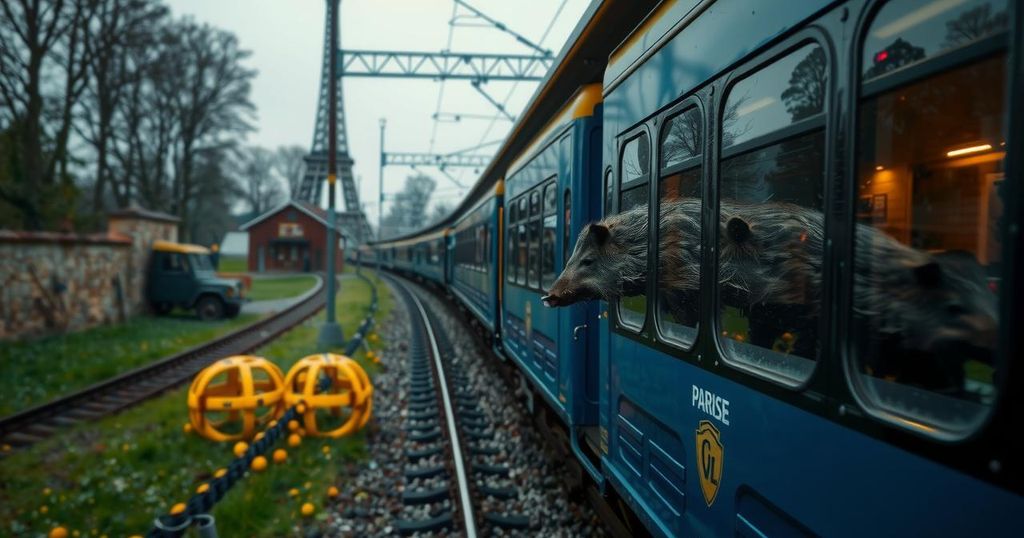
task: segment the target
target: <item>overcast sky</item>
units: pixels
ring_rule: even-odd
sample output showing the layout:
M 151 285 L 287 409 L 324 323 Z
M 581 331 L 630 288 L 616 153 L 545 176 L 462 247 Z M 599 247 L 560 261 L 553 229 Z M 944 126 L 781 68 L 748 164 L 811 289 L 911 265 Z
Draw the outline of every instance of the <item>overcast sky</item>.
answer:
M 320 78 L 325 0 L 168 0 L 175 15 L 186 15 L 236 33 L 243 47 L 253 52 L 248 65 L 258 71 L 251 98 L 258 110 L 257 130 L 249 136 L 249 143 L 272 148 L 283 145 L 311 146 Z M 504 139 L 512 124 L 507 120 L 465 119 L 458 123 L 436 122 L 431 118 L 438 109 L 443 113 L 499 115 L 466 81 L 437 82 L 429 80 L 377 78 L 345 78 L 343 84 L 348 141 L 363 204 L 372 223 L 376 223 L 378 186 L 379 118 L 387 118 L 385 150 L 445 153 Z M 450 25 L 455 7 L 453 0 L 342 0 L 340 47 L 352 49 L 476 52 L 527 54 L 532 52 L 512 37 L 474 18 L 461 5 L 455 12 L 456 26 Z M 589 4 L 588 0 L 472 0 L 468 3 L 556 54 Z M 483 87 L 517 116 L 536 88 L 537 82 L 490 82 Z M 454 203 L 465 192 L 435 169 L 421 169 L 439 182 L 434 201 L 446 198 Z M 384 170 L 385 194 L 398 190 L 412 169 L 394 166 Z M 475 170 L 465 169 L 450 172 L 467 188 L 476 180 Z M 479 151 L 490 154 L 498 148 L 492 144 Z

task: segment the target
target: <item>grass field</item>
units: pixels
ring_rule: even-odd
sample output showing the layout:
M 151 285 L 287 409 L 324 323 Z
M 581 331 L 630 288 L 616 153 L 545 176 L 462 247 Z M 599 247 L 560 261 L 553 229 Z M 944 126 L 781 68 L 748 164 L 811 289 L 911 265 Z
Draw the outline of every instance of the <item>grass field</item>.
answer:
M 218 444 L 181 430 L 187 418 L 184 389 L 179 389 L 119 415 L 75 429 L 23 451 L 0 458 L 0 535 L 41 536 L 57 525 L 62 525 L 74 536 L 114 536 L 145 535 L 157 513 L 166 512 L 174 503 L 187 501 L 197 486 L 207 481 L 217 469 L 228 465 L 233 457 L 230 443 Z M 291 536 L 302 519 L 298 509 L 307 501 L 317 506 L 315 518 L 322 517 L 326 491 L 346 465 L 359 465 L 367 456 L 362 432 L 340 440 L 305 438 L 299 447 L 289 448 L 287 461 L 243 478 L 213 510 L 220 536 Z M 257 352 L 286 369 L 299 358 L 319 351 L 315 344 L 319 325 L 324 321 L 322 313 Z M 370 289 L 363 281 L 350 281 L 338 297 L 337 310 L 346 335 L 350 335 L 365 315 Z M 390 296 L 382 292 L 378 321 L 385 318 L 392 305 Z M 356 357 L 372 377 L 379 366 L 367 362 L 361 351 Z M 283 441 L 273 448 L 285 448 Z
M 258 301 L 285 298 L 298 296 L 312 288 L 316 282 L 316 278 L 311 275 L 299 275 L 279 278 L 267 278 L 253 279 L 251 289 L 247 293 L 246 297 L 254 301 Z
M 217 271 L 225 273 L 243 273 L 248 271 L 247 262 L 246 258 L 242 257 L 227 257 L 223 256 L 218 259 L 218 264 Z
M 136 317 L 123 324 L 99 327 L 66 335 L 53 336 L 31 341 L 4 343 L 0 350 L 0 417 L 25 408 L 42 403 L 73 390 L 79 389 L 170 354 L 182 351 L 257 320 L 257 315 L 243 315 L 233 319 L 214 322 L 201 322 L 188 313 L 177 316 L 155 317 Z

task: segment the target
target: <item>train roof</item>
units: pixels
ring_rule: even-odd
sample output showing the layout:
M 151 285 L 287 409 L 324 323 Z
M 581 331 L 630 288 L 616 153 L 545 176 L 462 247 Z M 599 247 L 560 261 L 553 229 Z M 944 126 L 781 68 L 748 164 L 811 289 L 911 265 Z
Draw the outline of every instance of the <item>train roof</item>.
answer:
M 509 165 L 528 149 L 537 136 L 577 93 L 582 86 L 602 81 L 606 61 L 613 50 L 638 26 L 657 3 L 653 0 L 593 0 L 575 27 L 556 58 L 552 68 L 545 76 L 493 159 L 466 196 L 448 216 L 427 228 L 383 241 L 369 242 L 374 245 L 393 243 L 414 238 L 426 233 L 436 232 L 450 227 L 459 215 L 475 206 L 481 198 L 488 195 Z

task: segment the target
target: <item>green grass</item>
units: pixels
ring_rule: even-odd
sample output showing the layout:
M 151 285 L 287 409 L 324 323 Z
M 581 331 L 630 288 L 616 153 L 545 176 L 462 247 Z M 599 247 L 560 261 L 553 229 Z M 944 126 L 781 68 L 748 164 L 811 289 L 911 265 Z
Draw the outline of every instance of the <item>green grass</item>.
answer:
M 70 334 L 46 337 L 38 340 L 9 343 L 0 346 L 0 416 L 4 416 L 84 387 L 160 358 L 199 344 L 256 320 L 259 316 L 243 315 L 233 319 L 214 322 L 201 322 L 189 313 L 165 317 L 136 317 L 123 324 L 104 326 Z
M 231 257 L 221 256 L 218 260 L 218 267 L 216 271 L 226 273 L 243 273 L 248 272 L 247 259 L 243 257 Z
M 316 284 L 316 279 L 312 274 L 277 278 L 253 278 L 252 287 L 247 293 L 246 297 L 254 301 L 286 298 L 298 296 L 312 288 Z
M 0 460 L 0 535 L 41 536 L 58 524 L 85 536 L 146 534 L 156 514 L 166 512 L 174 503 L 187 501 L 197 486 L 209 480 L 216 469 L 227 466 L 233 458 L 230 443 L 220 444 L 181 431 L 187 417 L 184 389 L 179 389 L 119 415 L 79 427 L 23 451 L 13 452 Z M 312 502 L 317 508 L 316 519 L 324 517 L 325 493 L 347 466 L 360 463 L 368 457 L 362 432 L 340 440 L 305 438 L 300 447 L 288 448 L 288 461 L 271 465 L 265 473 L 251 473 L 237 484 L 213 510 L 220 536 L 291 536 L 302 519 L 298 512 L 303 502 Z M 324 318 L 322 313 L 255 353 L 278 363 L 284 370 L 301 357 L 320 351 L 315 346 L 318 329 Z M 347 336 L 352 333 L 365 315 L 370 291 L 363 281 L 348 281 L 337 300 L 337 312 Z M 385 319 L 393 304 L 382 287 L 382 295 L 378 321 Z M 361 352 L 355 357 L 372 377 L 379 367 L 367 361 Z M 299 489 L 298 497 L 288 495 L 291 488 Z M 274 448 L 285 448 L 281 440 Z

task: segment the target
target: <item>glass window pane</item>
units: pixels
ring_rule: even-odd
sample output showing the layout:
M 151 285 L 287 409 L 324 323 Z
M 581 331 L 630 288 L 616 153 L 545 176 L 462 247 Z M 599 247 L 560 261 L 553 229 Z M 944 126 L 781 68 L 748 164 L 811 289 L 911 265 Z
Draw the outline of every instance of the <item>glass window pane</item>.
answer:
M 698 108 L 691 108 L 667 120 L 666 126 L 662 132 L 661 153 L 661 169 L 671 167 L 700 155 L 702 151 L 702 119 Z
M 658 324 L 662 335 L 671 342 L 688 347 L 696 339 L 698 323 L 701 250 L 701 167 L 696 167 L 661 179 L 659 183 L 659 227 L 658 308 Z
M 570 247 L 571 243 L 571 190 L 566 188 L 564 195 L 563 228 L 563 266 L 569 259 L 571 255 Z
M 526 220 L 528 216 L 527 205 L 528 201 L 525 195 L 518 200 L 518 210 L 517 233 L 518 237 L 517 244 L 517 267 L 516 282 L 521 285 L 526 284 L 527 256 L 528 243 L 527 243 Z
M 900 68 L 921 62 L 947 51 L 1007 30 L 1009 26 L 1008 0 L 902 0 L 888 2 L 878 13 L 865 37 L 862 59 L 862 73 L 865 80 L 877 77 Z
M 821 312 L 821 276 L 824 229 L 824 129 L 815 128 L 777 142 L 724 159 L 720 168 L 720 231 L 718 235 L 719 313 L 720 339 L 729 362 L 751 368 L 755 373 L 794 386 L 811 377 L 819 351 L 818 323 Z M 728 91 L 722 146 L 743 142 L 775 131 L 822 111 L 827 88 L 825 57 L 818 45 L 809 45 L 792 52 L 743 80 Z
M 541 206 L 541 195 L 540 191 L 535 189 L 530 196 L 530 218 L 528 231 L 529 237 L 529 247 L 527 275 L 527 285 L 531 287 L 539 287 L 539 282 L 540 242 L 542 233 L 541 228 L 540 212 Z
M 553 215 L 557 212 L 557 191 L 554 182 L 550 182 L 544 189 L 543 202 L 544 207 L 543 212 L 544 216 Z
M 623 150 L 621 166 L 621 171 L 622 183 L 625 184 L 633 180 L 646 176 L 649 170 L 650 152 L 650 144 L 646 132 L 640 136 L 633 139 L 627 142 Z
M 794 51 L 734 85 L 729 91 L 723 118 L 722 148 L 727 148 L 776 131 L 798 121 L 812 117 L 824 111 L 828 73 L 824 51 L 817 44 L 810 44 Z
M 950 432 L 966 433 L 982 419 L 996 399 L 995 362 L 1002 249 L 1000 233 L 1009 178 L 1005 177 L 1006 55 L 1002 54 L 939 74 L 861 102 L 854 262 L 853 331 L 859 386 L 871 403 L 891 413 Z M 947 26 L 940 18 L 930 22 L 938 31 Z
M 637 329 L 642 327 L 646 314 L 646 290 L 626 290 L 619 304 L 619 318 L 624 325 Z M 648 207 L 648 184 L 643 184 L 621 193 L 620 206 L 620 212 L 625 212 L 631 209 Z M 647 219 L 646 210 L 642 218 Z M 644 254 L 645 262 L 647 253 L 645 249 Z
M 612 211 L 612 204 L 614 197 L 614 177 L 611 170 L 605 172 L 605 190 L 604 211 L 604 215 L 610 215 Z
M 515 261 L 517 241 L 517 235 L 514 226 L 510 225 L 506 227 L 506 251 L 505 256 L 506 278 L 508 282 L 514 282 L 516 277 L 515 270 Z

